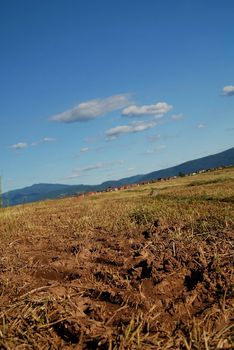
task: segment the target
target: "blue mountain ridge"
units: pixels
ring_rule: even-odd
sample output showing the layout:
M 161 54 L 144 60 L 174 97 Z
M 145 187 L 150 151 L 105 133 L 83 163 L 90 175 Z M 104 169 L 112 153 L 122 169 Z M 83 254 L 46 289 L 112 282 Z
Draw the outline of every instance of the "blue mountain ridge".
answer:
M 2 200 L 3 206 L 14 205 L 25 203 L 40 201 L 40 200 L 53 199 L 66 196 L 94 191 L 103 191 L 111 187 L 118 187 L 143 182 L 169 177 L 176 176 L 181 173 L 188 174 L 201 170 L 205 170 L 225 166 L 230 166 L 234 165 L 234 147 L 222 152 L 197 159 L 185 162 L 179 165 L 160 170 L 155 171 L 147 174 L 137 175 L 116 180 L 103 182 L 102 184 L 94 185 L 88 185 L 80 184 L 76 185 L 56 184 L 49 184 L 43 183 L 39 184 L 35 184 L 31 186 L 7 192 L 2 195 Z

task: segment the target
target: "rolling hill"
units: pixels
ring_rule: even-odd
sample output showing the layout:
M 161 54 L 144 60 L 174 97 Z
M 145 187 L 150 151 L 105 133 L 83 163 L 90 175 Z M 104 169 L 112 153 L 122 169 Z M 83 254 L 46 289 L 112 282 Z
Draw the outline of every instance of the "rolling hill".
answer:
M 155 180 L 155 179 L 176 176 L 181 173 L 187 174 L 202 170 L 224 166 L 230 166 L 234 165 L 234 147 L 225 151 L 212 155 L 189 161 L 176 166 L 152 172 L 147 174 L 137 175 L 113 181 L 107 181 L 97 185 L 87 185 L 81 184 L 77 185 L 55 184 L 35 184 L 31 186 L 7 192 L 2 195 L 3 206 L 14 205 L 48 199 L 52 199 L 91 191 L 103 191 L 110 187 L 117 187 L 125 185 L 148 181 Z

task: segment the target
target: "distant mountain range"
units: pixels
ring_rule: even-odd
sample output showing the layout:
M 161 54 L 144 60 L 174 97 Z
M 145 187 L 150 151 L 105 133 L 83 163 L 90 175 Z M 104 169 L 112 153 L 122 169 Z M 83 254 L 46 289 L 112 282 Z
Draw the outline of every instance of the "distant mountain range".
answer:
M 35 184 L 31 186 L 7 192 L 2 195 L 3 206 L 14 205 L 48 199 L 53 199 L 65 196 L 94 191 L 103 191 L 110 187 L 117 187 L 142 182 L 179 175 L 180 173 L 187 174 L 201 170 L 205 170 L 222 166 L 229 166 L 234 165 L 234 147 L 223 152 L 186 162 L 176 166 L 142 175 L 137 175 L 113 181 L 107 181 L 97 185 L 85 185 L 81 184 L 77 185 L 49 184 Z

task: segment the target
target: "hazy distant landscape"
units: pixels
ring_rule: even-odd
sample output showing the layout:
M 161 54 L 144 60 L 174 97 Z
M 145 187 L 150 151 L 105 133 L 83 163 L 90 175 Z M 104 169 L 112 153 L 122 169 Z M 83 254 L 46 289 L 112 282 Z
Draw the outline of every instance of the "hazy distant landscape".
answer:
M 153 172 L 148 174 L 134 176 L 114 181 L 107 181 L 99 185 L 75 185 L 45 184 L 38 184 L 26 188 L 13 191 L 3 194 L 2 197 L 3 206 L 14 205 L 48 199 L 59 198 L 57 197 L 86 193 L 94 191 L 104 191 L 110 188 L 114 188 L 137 183 L 146 182 L 163 178 L 188 174 L 191 174 L 198 171 L 234 165 L 234 148 L 230 149 L 220 153 L 184 163 L 174 167 Z

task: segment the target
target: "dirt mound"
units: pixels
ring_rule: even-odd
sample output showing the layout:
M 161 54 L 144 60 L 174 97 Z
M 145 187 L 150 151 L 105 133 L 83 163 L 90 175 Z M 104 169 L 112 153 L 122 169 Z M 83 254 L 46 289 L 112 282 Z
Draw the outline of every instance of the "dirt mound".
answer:
M 170 236 L 168 227 L 162 223 L 158 222 L 148 230 L 129 232 L 121 232 L 113 237 L 107 232 L 97 229 L 84 241 L 84 237 L 69 240 L 43 236 L 39 239 L 37 245 L 23 239 L 17 241 L 10 245 L 7 251 L 1 251 L 1 283 L 0 288 L 1 298 L 0 339 L 1 349 L 64 349 L 68 348 L 87 349 L 204 349 L 208 336 L 216 339 L 214 348 L 224 349 L 231 348 L 230 341 L 233 304 L 233 247 L 231 232 L 220 232 L 206 239 L 197 237 L 194 241 L 176 239 Z

